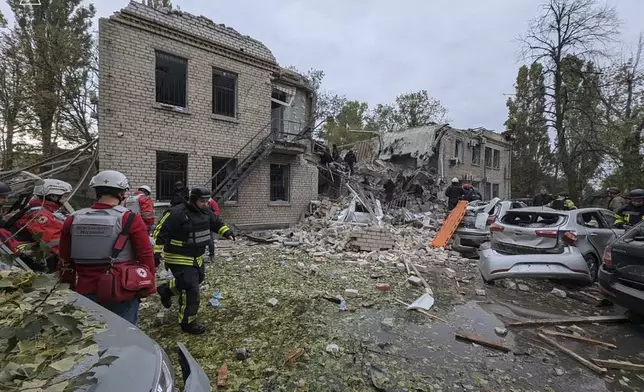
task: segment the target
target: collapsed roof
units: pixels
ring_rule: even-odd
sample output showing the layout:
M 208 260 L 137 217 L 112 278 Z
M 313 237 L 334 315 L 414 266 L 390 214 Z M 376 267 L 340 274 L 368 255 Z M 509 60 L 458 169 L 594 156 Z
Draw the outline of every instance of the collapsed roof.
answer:
M 384 133 L 382 146 L 379 158 L 384 160 L 388 160 L 395 156 L 409 156 L 417 159 L 417 163 L 420 165 L 434 155 L 434 150 L 445 131 L 449 128 L 449 124 L 432 124 L 428 125 L 410 128 L 400 132 L 396 132 Z

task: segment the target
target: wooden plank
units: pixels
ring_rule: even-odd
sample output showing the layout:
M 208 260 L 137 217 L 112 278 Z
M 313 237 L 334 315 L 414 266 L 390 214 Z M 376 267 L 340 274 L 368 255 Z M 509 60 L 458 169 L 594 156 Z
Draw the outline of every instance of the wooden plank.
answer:
M 566 337 L 567 338 L 585 342 L 606 347 L 616 349 L 617 347 L 616 345 L 597 340 L 592 339 L 581 336 L 577 336 L 572 334 L 564 333 L 556 331 L 549 330 L 541 330 L 543 333 L 552 336 Z
M 586 359 L 580 356 L 571 350 L 561 345 L 552 339 L 540 333 L 536 334 L 543 340 L 553 346 L 557 348 L 568 355 L 572 358 L 580 363 L 598 374 L 602 375 L 607 373 L 607 369 L 598 366 L 592 363 Z
M 462 331 L 457 331 L 454 336 L 458 339 L 464 340 L 485 346 L 491 348 L 499 350 L 507 353 L 511 351 L 502 341 L 493 341 L 481 336 L 474 334 L 469 333 Z
M 560 325 L 565 324 L 588 323 L 598 323 L 619 322 L 629 320 L 625 315 L 612 315 L 610 316 L 599 316 L 577 317 L 573 317 L 561 319 L 538 319 L 507 323 L 506 326 L 524 326 L 547 325 Z
M 644 372 L 644 364 L 637 364 L 626 361 L 608 360 L 594 359 L 590 359 L 598 365 L 603 366 L 610 369 L 618 369 L 629 370 L 639 372 Z
M 450 214 L 447 218 L 431 244 L 432 247 L 438 248 L 442 248 L 446 246 L 449 240 L 453 235 L 465 214 L 468 203 L 467 201 L 462 200 L 458 202 L 456 207 L 452 210 Z

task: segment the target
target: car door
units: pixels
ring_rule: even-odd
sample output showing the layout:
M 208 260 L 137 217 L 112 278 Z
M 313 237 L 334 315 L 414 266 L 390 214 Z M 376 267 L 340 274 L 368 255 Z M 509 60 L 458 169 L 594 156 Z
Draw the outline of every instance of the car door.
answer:
M 622 236 L 625 232 L 625 230 L 620 228 L 615 227 L 615 213 L 609 210 L 605 209 L 601 209 L 600 212 L 606 223 L 607 227 L 609 227 L 614 233 L 616 237 L 617 238 Z
M 616 237 L 615 234 L 608 225 L 604 218 L 602 213 L 598 210 L 590 210 L 579 214 L 578 223 L 582 225 L 586 228 L 588 240 L 595 250 L 597 257 L 601 258 L 605 249 L 613 242 Z

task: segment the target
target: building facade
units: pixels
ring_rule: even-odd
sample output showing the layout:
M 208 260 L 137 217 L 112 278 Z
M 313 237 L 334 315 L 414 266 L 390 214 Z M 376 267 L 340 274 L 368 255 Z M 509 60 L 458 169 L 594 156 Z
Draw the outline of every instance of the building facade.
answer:
M 260 42 L 201 16 L 196 16 L 179 11 L 159 10 L 132 1 L 125 9 L 99 21 L 99 165 L 101 169 L 119 170 L 128 176 L 132 187 L 147 185 L 153 189 L 153 199 L 161 202 L 170 200 L 174 193 L 174 184 L 179 180 L 190 186 L 206 186 L 214 191 L 222 188 L 220 202 L 225 221 L 242 226 L 283 226 L 296 223 L 311 201 L 317 198 L 317 169 L 304 158 L 310 152 L 312 115 L 315 95 L 301 76 L 280 67 L 271 52 Z
M 460 179 L 461 184 L 468 183 L 477 188 L 485 200 L 489 200 L 495 197 L 506 198 L 511 198 L 511 179 L 510 172 L 512 145 L 500 134 L 487 130 L 461 130 L 448 128 L 440 140 L 440 145 L 437 150 L 439 158 L 438 162 L 441 175 L 445 182 L 449 183 L 453 177 Z

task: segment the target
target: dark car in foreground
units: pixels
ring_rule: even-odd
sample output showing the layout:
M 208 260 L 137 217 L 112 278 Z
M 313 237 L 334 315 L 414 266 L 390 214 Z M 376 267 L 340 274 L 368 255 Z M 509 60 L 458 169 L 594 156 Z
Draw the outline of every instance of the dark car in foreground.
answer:
M 600 268 L 598 276 L 601 291 L 609 301 L 626 308 L 640 316 L 644 315 L 644 221 L 633 228 L 606 248 L 603 257 L 603 262 Z
M 166 352 L 154 341 L 138 328 L 122 318 L 83 296 L 72 292 L 67 298 L 68 303 L 84 310 L 89 316 L 106 324 L 106 330 L 95 334 L 94 339 L 100 350 L 104 352 L 103 356 L 112 356 L 116 358 L 109 366 L 93 367 L 99 360 L 98 355 L 88 356 L 67 372 L 59 376 L 61 381 L 71 379 L 91 369 L 96 381 L 89 390 L 93 392 L 123 392 L 128 391 L 173 392 L 177 391 L 173 368 Z M 211 392 L 211 386 L 208 377 L 183 344 L 178 344 L 178 352 L 184 383 L 184 392 Z M 19 258 L 12 261 L 0 261 L 0 271 L 14 267 L 24 269 L 26 268 Z

